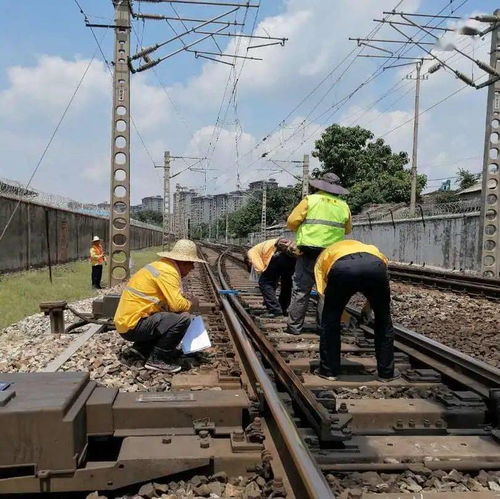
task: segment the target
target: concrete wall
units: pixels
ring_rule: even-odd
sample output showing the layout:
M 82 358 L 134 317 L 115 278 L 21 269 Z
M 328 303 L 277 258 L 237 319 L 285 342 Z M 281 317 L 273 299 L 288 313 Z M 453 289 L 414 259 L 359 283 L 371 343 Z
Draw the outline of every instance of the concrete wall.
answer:
M 89 248 L 93 236 L 98 235 L 103 241 L 104 247 L 108 249 L 108 219 L 50 207 L 31 202 L 21 201 L 12 221 L 0 244 L 0 272 L 21 270 L 48 265 L 49 255 L 47 241 L 49 243 L 51 264 L 58 264 L 88 257 Z M 157 245 L 161 245 L 162 235 L 161 229 L 156 230 L 132 225 L 130 245 L 132 249 L 140 249 Z M 5 227 L 18 201 L 11 198 L 0 196 L 0 231 Z
M 366 223 L 355 223 L 352 237 L 367 243 L 374 244 L 393 261 L 408 263 L 422 264 L 449 269 L 458 269 L 474 271 L 478 271 L 480 266 L 480 218 L 478 213 L 469 214 L 436 216 L 420 219 L 395 220 L 394 224 L 390 221 Z
M 398 262 L 420 264 L 448 269 L 459 269 L 473 271 L 480 271 L 480 218 L 479 213 L 467 213 L 426 217 L 423 222 L 421 218 L 390 221 L 381 221 L 354 223 L 352 238 L 375 245 L 392 260 Z M 282 236 L 294 239 L 295 235 L 287 230 L 274 230 L 267 233 L 268 238 Z M 260 233 L 249 234 L 248 243 L 253 245 L 260 241 Z

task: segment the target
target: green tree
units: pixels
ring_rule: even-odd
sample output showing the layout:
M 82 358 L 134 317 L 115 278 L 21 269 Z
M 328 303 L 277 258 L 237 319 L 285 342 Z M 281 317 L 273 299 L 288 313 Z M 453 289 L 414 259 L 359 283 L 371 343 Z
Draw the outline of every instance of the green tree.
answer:
M 446 190 L 448 191 L 441 191 L 436 194 L 434 200 L 437 204 L 444 204 L 459 201 L 459 196 L 458 196 L 456 191 L 450 190 Z
M 366 204 L 380 204 L 389 202 L 398 203 L 408 202 L 411 194 L 411 173 L 407 170 L 402 170 L 393 174 L 383 173 L 376 178 L 357 182 L 350 187 L 350 194 L 346 197 L 352 213 L 359 213 Z M 426 175 L 417 175 L 417 192 L 421 192 L 426 183 Z
M 481 176 L 481 174 L 475 174 L 466 169 L 459 168 L 457 175 L 456 184 L 458 185 L 460 190 L 466 189 L 472 186 L 477 183 Z
M 238 210 L 229 215 L 229 233 L 238 237 L 245 237 L 251 232 L 260 230 L 262 203 L 262 191 L 255 191 L 243 206 Z M 267 191 L 267 213 L 266 217 L 268 225 L 281 222 L 286 218 L 291 210 L 300 201 L 300 186 L 292 188 L 286 187 L 269 188 Z
M 133 217 L 137 220 L 159 226 L 162 226 L 162 222 L 163 218 L 162 213 L 156 211 L 150 210 L 144 210 L 136 213 Z
M 351 206 L 353 213 L 359 212 L 364 205 L 372 203 L 401 202 L 410 202 L 411 178 L 409 170 L 404 168 L 409 162 L 407 152 L 394 153 L 389 145 L 380 138 L 374 140 L 374 134 L 369 130 L 359 127 L 345 127 L 334 123 L 324 131 L 320 139 L 316 141 L 312 155 L 320 160 L 323 168 L 314 170 L 313 175 L 317 177 L 328 172 L 332 172 L 339 176 L 341 183 L 352 192 L 345 198 Z M 417 182 L 417 196 L 426 185 L 426 175 L 419 175 Z

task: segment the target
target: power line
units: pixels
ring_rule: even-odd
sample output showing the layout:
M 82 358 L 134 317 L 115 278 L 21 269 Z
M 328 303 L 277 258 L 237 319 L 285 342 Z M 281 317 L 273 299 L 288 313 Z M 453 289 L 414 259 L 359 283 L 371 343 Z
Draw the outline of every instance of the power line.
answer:
M 68 112 L 95 58 L 98 53 L 98 49 L 96 49 L 92 57 L 86 67 L 78 83 L 65 108 L 47 143 L 30 177 L 27 183 L 24 187 L 25 192 L 30 187 L 31 183 L 48 151 Z M 0 241 L 2 240 L 10 225 L 18 209 L 21 202 L 21 198 L 19 198 L 0 236 Z
M 395 87 L 400 86 L 405 82 L 407 83 L 408 90 L 403 94 L 395 100 L 388 105 L 384 110 L 390 109 L 391 107 L 402 99 L 411 92 L 413 91 L 413 88 L 411 82 L 404 77 L 379 98 L 371 104 L 358 116 L 347 126 L 352 126 L 361 119 L 376 106 L 376 104 L 380 102 L 393 93 Z M 445 60 L 448 61 L 459 55 L 456 52 Z M 363 124 L 365 126 L 379 118 L 377 117 Z M 472 44 L 469 42 L 462 50 L 467 48 Z M 409 75 L 413 74 L 414 70 L 412 70 Z M 483 43 L 480 47 L 484 45 Z
M 320 99 L 306 117 L 296 128 L 294 132 L 283 141 L 283 143 L 273 148 L 265 153 L 265 157 L 271 152 L 283 147 L 286 142 L 287 142 L 297 134 L 306 121 L 307 117 L 309 117 L 324 99 L 330 93 L 333 88 L 342 78 L 352 66 L 357 58 L 354 58 L 341 74 L 332 84 L 327 91 Z M 351 50 L 348 55 L 344 57 L 342 61 L 330 72 L 328 76 L 336 71 L 357 49 Z M 253 148 L 243 155 L 243 158 L 258 148 L 269 136 L 269 133 L 265 138 L 255 145 Z M 381 28 L 381 26 L 375 26 L 367 36 L 367 38 L 375 36 Z M 258 158 L 245 167 L 249 168 L 258 162 L 261 158 Z M 405 0 L 400 0 L 394 8 L 394 10 L 398 8 Z M 282 121 L 274 130 L 285 124 Z M 299 149 L 297 147 L 289 156 L 289 157 Z M 364 47 L 359 50 L 360 54 L 364 49 Z M 321 83 L 327 79 L 324 78 Z M 386 18 L 390 18 L 389 14 Z M 291 116 L 290 112 L 287 116 Z M 315 92 L 310 92 L 311 95 Z M 319 88 L 321 84 L 316 87 Z M 264 155 L 260 156 L 264 158 Z M 326 113 L 322 113 L 322 115 Z
M 381 74 L 380 70 L 386 63 L 389 58 L 380 65 L 370 77 L 359 85 L 355 90 L 333 105 L 323 113 L 313 118 L 313 122 L 324 116 L 330 110 L 332 111 L 326 119 L 326 121 L 330 120 L 359 90 Z M 313 133 L 307 136 L 299 145 L 299 146 L 290 153 L 289 157 L 296 153 L 297 150 L 306 142 L 324 128 L 320 124 Z M 442 12 L 456 0 L 450 0 L 448 4 L 443 7 L 435 16 L 437 16 Z M 402 41 L 402 45 L 395 54 L 400 53 L 409 42 Z M 464 0 L 461 4 L 454 9 L 452 13 L 462 7 L 468 0 Z M 291 139 L 297 132 L 297 131 L 287 138 L 285 142 Z M 409 47 L 402 55 L 406 54 L 413 47 Z M 443 23 L 444 19 L 435 26 L 436 27 Z M 426 37 L 425 33 L 420 40 Z M 278 149 L 280 147 L 276 147 L 274 150 Z
M 467 85 L 464 85 L 450 94 L 446 96 L 427 108 L 420 112 L 417 116 L 420 116 L 436 107 L 445 102 L 462 91 L 467 88 L 472 88 Z M 397 130 L 407 124 L 414 121 L 414 117 L 411 118 L 401 123 L 387 132 L 381 135 L 380 138 L 383 138 Z
M 359 48 L 355 47 L 332 69 L 327 74 L 296 106 L 286 115 L 284 119 L 279 122 L 269 133 L 241 157 L 245 157 L 256 149 L 262 144 L 279 128 L 283 128 L 286 122 L 292 115 L 296 111 L 300 108 L 305 101 L 310 97 L 348 60 Z M 356 59 L 355 57 L 353 60 L 339 78 L 337 78 L 310 112 L 308 116 L 313 112 L 330 92 L 352 65 Z M 368 33 L 367 38 L 374 37 L 381 28 L 381 26 L 377 26 Z M 402 4 L 404 0 L 400 0 L 393 9 L 395 10 Z M 361 53 L 364 48 L 363 48 L 358 52 Z M 305 122 L 304 119 L 301 124 Z M 391 16 L 386 16 L 387 18 Z
M 232 70 L 228 76 L 224 92 L 219 109 L 214 128 L 213 129 L 206 156 L 209 158 L 207 162 L 207 167 L 210 166 L 211 160 L 217 146 L 222 130 L 221 123 L 225 123 L 230 104 L 236 90 L 237 85 L 246 61 L 245 58 L 242 62 L 239 77 L 235 78 L 231 93 L 228 99 L 228 103 L 222 120 L 220 119 L 231 77 L 233 73 Z M 257 7 L 251 34 L 253 35 L 258 15 L 260 5 Z M 235 52 L 235 56 L 238 55 L 241 46 L 242 38 L 238 38 Z M 244 29 L 248 13 L 248 6 L 244 12 L 242 32 Z M 236 57 L 233 60 L 233 64 L 236 65 Z
M 142 145 L 154 167 L 155 164 L 151 152 L 147 146 L 135 122 L 131 113 L 129 113 L 132 125 L 139 138 Z M 89 27 L 92 33 L 97 46 L 100 53 L 111 77 L 113 76 L 112 70 L 110 64 L 105 55 L 100 42 L 98 40 L 92 27 Z M 73 0 L 86 20 L 89 18 L 77 0 Z

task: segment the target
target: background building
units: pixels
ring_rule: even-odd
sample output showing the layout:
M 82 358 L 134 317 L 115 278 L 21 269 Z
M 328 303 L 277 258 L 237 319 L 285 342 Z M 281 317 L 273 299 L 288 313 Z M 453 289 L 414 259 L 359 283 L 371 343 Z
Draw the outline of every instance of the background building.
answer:
M 158 212 L 162 213 L 163 211 L 163 197 L 159 195 L 155 195 L 157 196 L 150 196 L 143 198 L 142 199 L 142 210 L 146 210 Z
M 213 195 L 201 195 L 195 190 L 177 184 L 173 204 L 173 231 L 176 237 L 188 237 L 188 235 L 192 235 L 191 228 L 195 230 L 199 227 L 209 225 L 213 226 L 217 220 L 224 218 L 228 214 L 235 212 L 240 208 L 250 199 L 252 194 L 262 189 L 265 181 L 261 180 L 249 183 L 249 189 L 229 192 Z M 268 187 L 277 187 L 278 183 L 274 178 L 266 182 Z

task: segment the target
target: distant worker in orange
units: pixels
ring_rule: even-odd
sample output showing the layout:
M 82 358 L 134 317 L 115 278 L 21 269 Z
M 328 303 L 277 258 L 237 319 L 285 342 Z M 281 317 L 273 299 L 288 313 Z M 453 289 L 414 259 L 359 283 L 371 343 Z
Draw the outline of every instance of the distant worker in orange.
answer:
M 291 298 L 292 278 L 294 272 L 296 260 L 296 248 L 293 242 L 284 238 L 278 238 L 265 241 L 254 246 L 248 251 L 247 256 L 256 272 L 260 275 L 258 283 L 263 296 L 264 304 L 269 312 L 262 317 L 277 317 L 286 315 Z M 280 284 L 280 294 L 278 299 L 276 295 L 278 284 Z
M 375 351 L 379 381 L 390 381 L 400 376 L 399 372 L 394 369 L 394 357 L 393 346 L 394 334 L 390 306 L 390 289 L 387 268 L 388 260 L 375 245 L 370 245 L 354 240 L 342 240 L 331 245 L 320 254 L 314 268 L 315 279 L 318 293 L 324 297 L 324 302 L 320 340 L 320 367 L 316 374 L 324 378 L 334 381 L 341 371 L 341 317 L 345 307 L 352 296 L 356 293 L 362 293 L 367 299 L 374 313 Z
M 91 279 L 92 287 L 97 289 L 101 289 L 101 284 L 103 265 L 105 263 L 106 259 L 100 238 L 94 235 L 89 254 L 90 255 L 91 271 Z

